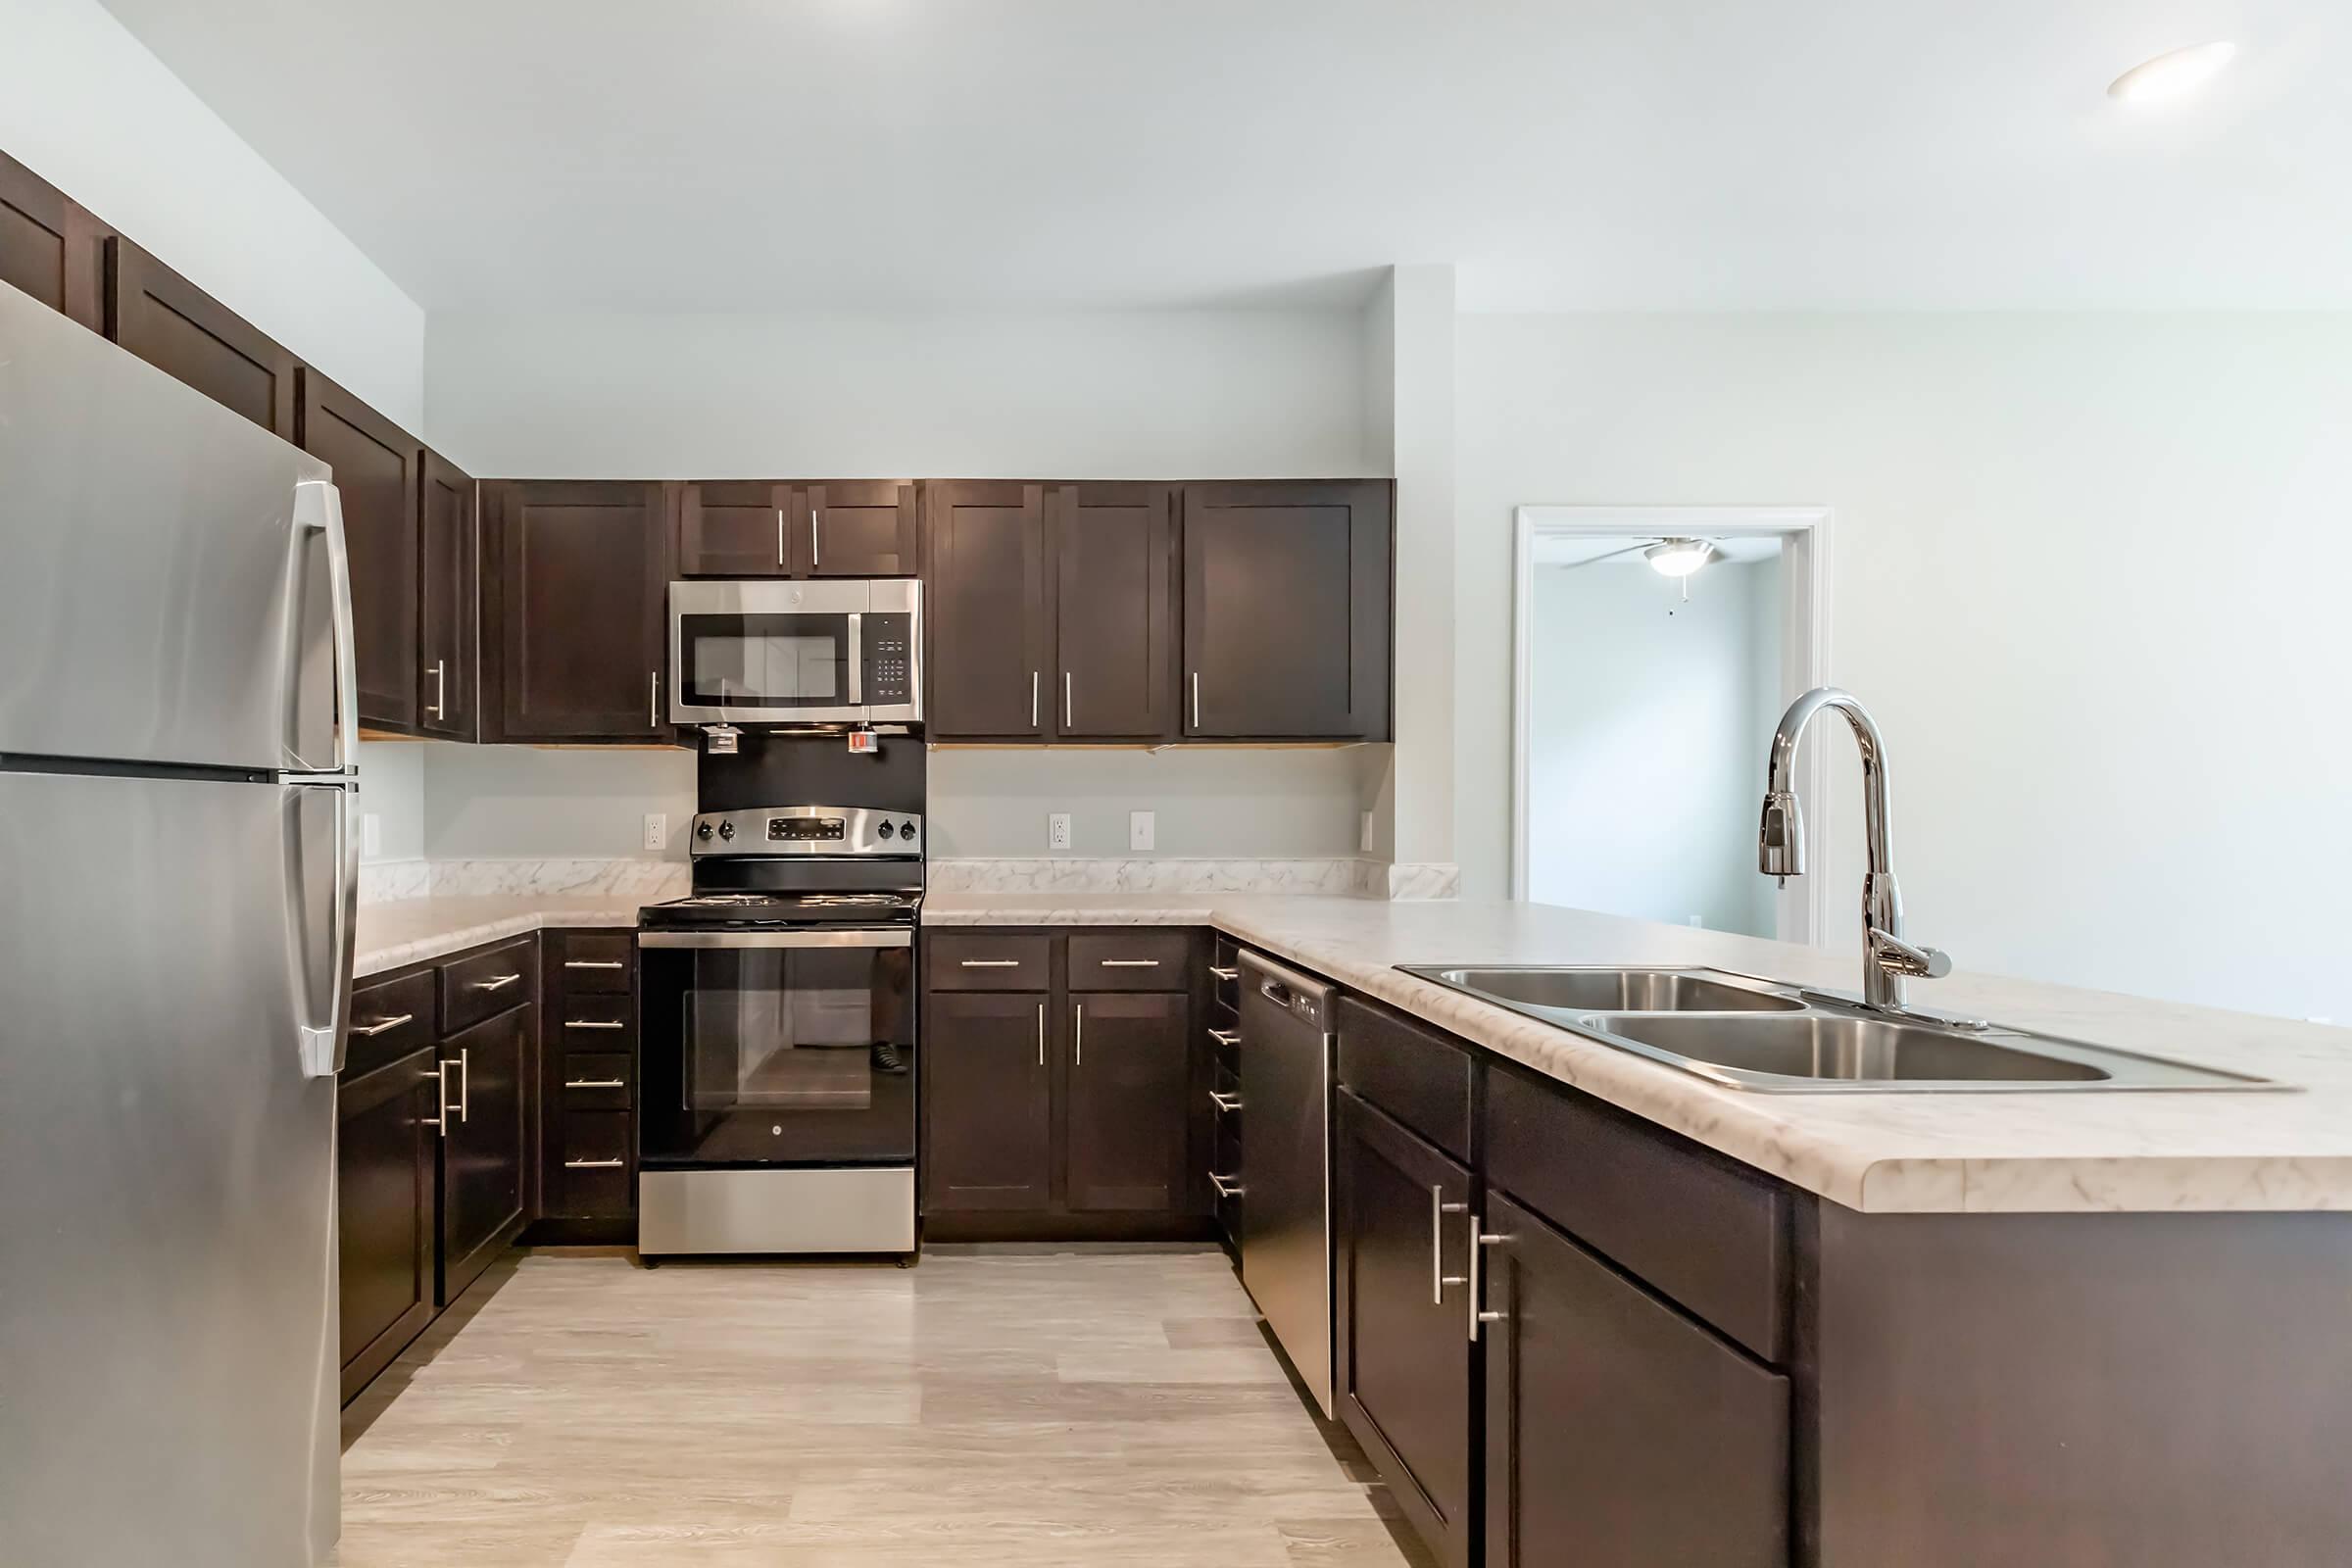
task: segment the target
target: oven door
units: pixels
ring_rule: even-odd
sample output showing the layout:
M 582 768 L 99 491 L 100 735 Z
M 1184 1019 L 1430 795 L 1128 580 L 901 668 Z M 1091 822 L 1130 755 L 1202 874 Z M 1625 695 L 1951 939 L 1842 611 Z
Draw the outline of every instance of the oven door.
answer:
M 915 1023 L 912 930 L 902 928 L 641 932 L 640 1154 L 647 1165 L 908 1165 L 915 1152 Z

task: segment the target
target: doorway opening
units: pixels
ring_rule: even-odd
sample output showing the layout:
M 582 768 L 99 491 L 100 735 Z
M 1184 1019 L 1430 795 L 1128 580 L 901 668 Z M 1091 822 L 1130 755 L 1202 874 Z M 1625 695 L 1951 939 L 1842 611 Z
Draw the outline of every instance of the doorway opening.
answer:
M 1780 890 L 1756 871 L 1755 841 L 1770 733 L 1788 701 L 1825 678 L 1828 512 L 1815 509 L 1522 507 L 1517 514 L 1512 887 L 1514 898 L 1748 935 L 1810 943 L 1821 928 L 1820 878 L 1797 879 Z M 1806 776 L 1807 802 L 1828 802 L 1817 777 Z M 1815 832 L 1831 830 L 1817 810 Z

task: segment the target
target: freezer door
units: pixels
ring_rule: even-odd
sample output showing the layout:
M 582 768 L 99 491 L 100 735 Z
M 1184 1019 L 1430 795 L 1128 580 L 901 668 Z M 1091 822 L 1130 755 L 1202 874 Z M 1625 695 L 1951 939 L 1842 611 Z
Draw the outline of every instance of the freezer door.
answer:
M 297 484 L 329 479 L 327 466 L 9 286 L 0 283 L 0 754 L 285 770 L 337 766 L 333 734 L 335 601 L 321 497 L 298 519 Z
M 335 980 L 338 957 L 322 900 L 335 881 L 336 788 L 0 772 L 0 1555 L 15 1568 L 162 1561 L 194 1568 L 309 1568 L 329 1549 L 338 1525 L 335 1083 L 306 1067 L 302 1033 Z

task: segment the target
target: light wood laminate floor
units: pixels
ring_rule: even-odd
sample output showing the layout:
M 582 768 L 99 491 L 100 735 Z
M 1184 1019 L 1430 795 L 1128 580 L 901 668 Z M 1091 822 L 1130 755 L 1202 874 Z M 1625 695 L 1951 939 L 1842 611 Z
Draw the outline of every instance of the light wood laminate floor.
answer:
M 933 1250 L 911 1270 L 885 1264 L 637 1264 L 626 1255 L 537 1252 L 499 1267 L 347 1412 L 340 1568 L 622 1568 L 680 1563 L 729 1568 L 898 1568 L 949 1564 L 1395 1568 L 1411 1562 L 1386 1494 L 1346 1434 L 1317 1420 L 1274 1355 L 1223 1255 L 1209 1250 Z

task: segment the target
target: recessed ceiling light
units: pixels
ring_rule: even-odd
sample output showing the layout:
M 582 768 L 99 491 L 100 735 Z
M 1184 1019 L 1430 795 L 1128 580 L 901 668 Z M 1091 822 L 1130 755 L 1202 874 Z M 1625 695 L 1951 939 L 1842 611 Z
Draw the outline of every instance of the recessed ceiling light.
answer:
M 2176 100 L 2191 94 L 2224 69 L 2234 55 L 2235 45 L 2228 41 L 2216 41 L 2176 49 L 2143 62 L 2115 79 L 2107 89 L 2109 97 L 2125 103 L 2151 104 Z
M 1643 552 L 1644 558 L 1655 570 L 1664 575 L 1676 578 L 1688 577 L 1708 563 L 1715 553 L 1713 546 L 1706 541 L 1687 538 L 1670 538 L 1650 547 Z

